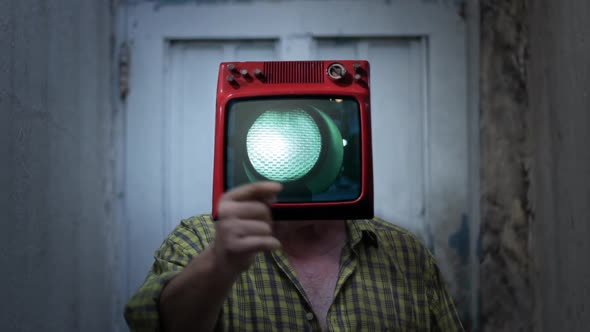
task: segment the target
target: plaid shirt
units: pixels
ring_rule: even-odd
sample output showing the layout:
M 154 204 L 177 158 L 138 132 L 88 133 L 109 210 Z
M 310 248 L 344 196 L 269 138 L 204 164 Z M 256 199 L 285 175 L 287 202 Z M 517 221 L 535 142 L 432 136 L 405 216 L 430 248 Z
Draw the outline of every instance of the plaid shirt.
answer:
M 334 299 L 327 315 L 328 331 L 463 331 L 462 327 L 452 301 L 433 257 L 423 245 L 411 234 L 399 227 L 378 219 L 347 221 L 348 241 L 342 252 L 339 275 L 334 293 Z M 320 324 L 314 314 L 305 292 L 284 252 L 278 251 L 258 254 L 253 265 L 237 279 L 222 307 L 216 330 L 229 331 L 320 331 Z M 125 312 L 126 320 L 133 331 L 160 331 L 158 306 L 160 293 L 165 285 L 190 262 L 191 258 L 203 251 L 214 237 L 214 225 L 210 216 L 203 215 L 182 221 L 156 252 L 155 261 L 144 283 L 128 303 Z

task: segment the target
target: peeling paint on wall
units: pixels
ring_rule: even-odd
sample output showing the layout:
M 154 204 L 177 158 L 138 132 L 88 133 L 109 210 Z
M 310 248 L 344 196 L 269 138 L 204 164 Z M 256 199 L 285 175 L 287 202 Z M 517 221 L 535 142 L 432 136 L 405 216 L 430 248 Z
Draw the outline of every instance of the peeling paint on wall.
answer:
M 455 249 L 456 253 L 460 259 L 461 265 L 466 265 L 469 263 L 470 251 L 470 235 L 469 220 L 468 216 L 464 214 L 462 217 L 461 225 L 459 229 L 454 233 L 449 236 L 448 240 L 448 244 L 450 248 Z
M 532 299 L 529 274 L 530 257 L 528 251 L 530 215 L 528 197 L 530 146 L 528 131 L 528 97 L 526 83 L 526 67 L 528 40 L 526 20 L 527 0 L 508 0 L 498 1 L 486 0 L 481 2 L 481 160 L 482 169 L 481 186 L 482 191 L 481 208 L 481 261 L 480 270 L 481 304 L 481 331 L 531 331 Z

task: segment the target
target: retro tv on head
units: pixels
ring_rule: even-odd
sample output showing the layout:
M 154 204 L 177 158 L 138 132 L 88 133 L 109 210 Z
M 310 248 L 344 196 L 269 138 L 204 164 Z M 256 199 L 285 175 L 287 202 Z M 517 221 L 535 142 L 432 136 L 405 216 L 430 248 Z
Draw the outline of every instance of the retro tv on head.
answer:
M 217 218 L 218 202 L 224 192 L 244 184 L 268 180 L 283 183 L 283 188 L 276 203 L 272 204 L 273 217 L 278 220 L 360 219 L 373 217 L 373 185 L 370 110 L 369 65 L 367 61 L 334 61 L 243 62 L 225 63 L 220 64 L 217 94 L 213 193 L 213 217 Z

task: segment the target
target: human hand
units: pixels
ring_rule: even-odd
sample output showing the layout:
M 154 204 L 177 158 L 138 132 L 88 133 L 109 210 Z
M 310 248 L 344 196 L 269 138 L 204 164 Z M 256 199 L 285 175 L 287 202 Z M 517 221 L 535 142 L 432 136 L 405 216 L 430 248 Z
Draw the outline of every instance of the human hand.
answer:
M 280 183 L 272 182 L 259 182 L 241 186 L 228 191 L 221 197 L 218 207 L 218 219 L 215 224 L 216 233 L 212 246 L 215 263 L 222 272 L 235 276 L 244 271 L 253 263 L 255 255 L 261 251 L 269 251 L 279 249 L 281 244 L 273 235 L 270 204 L 276 200 L 276 195 L 281 191 L 282 187 Z

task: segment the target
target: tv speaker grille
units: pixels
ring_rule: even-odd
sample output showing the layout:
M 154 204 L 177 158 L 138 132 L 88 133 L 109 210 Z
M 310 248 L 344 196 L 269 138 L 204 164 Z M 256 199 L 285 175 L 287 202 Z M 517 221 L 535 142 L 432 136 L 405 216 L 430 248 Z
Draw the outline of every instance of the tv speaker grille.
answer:
M 264 72 L 266 75 L 266 79 L 265 83 L 270 84 L 295 83 L 324 83 L 324 65 L 323 61 L 282 61 L 280 62 L 264 62 Z

